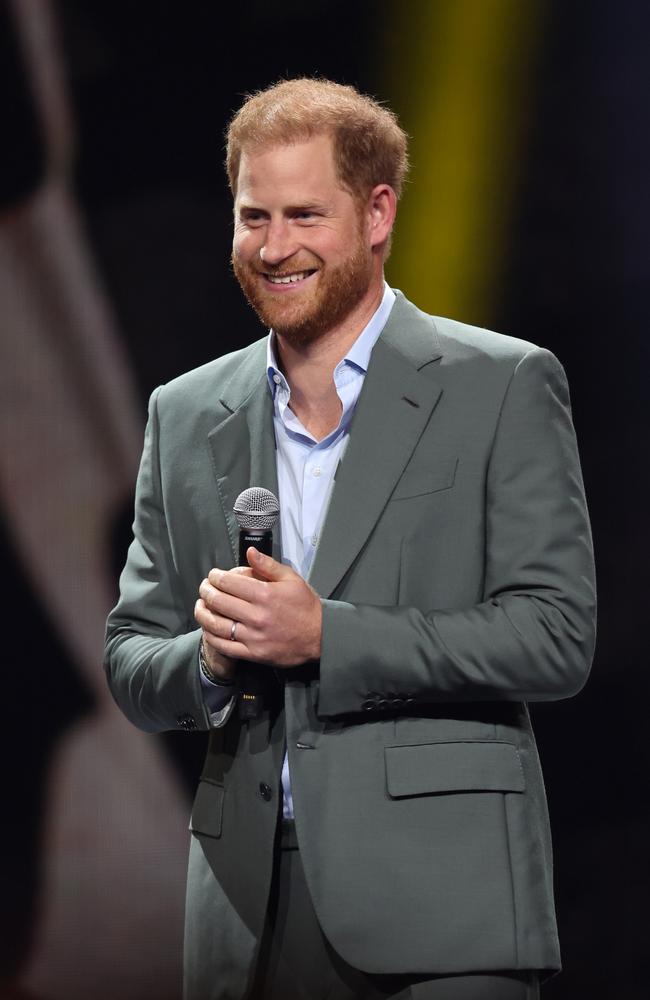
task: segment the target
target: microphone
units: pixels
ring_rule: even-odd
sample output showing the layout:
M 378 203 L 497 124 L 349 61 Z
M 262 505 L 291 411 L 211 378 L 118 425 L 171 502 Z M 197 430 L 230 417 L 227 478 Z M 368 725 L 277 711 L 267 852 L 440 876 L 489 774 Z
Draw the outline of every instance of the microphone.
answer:
M 266 555 L 272 555 L 272 530 L 277 520 L 279 513 L 279 501 L 272 492 L 261 487 L 252 487 L 245 490 L 237 497 L 233 509 L 238 524 L 240 528 L 239 547 L 239 566 L 247 566 L 246 551 L 251 545 Z
M 236 499 L 233 509 L 239 528 L 239 551 L 238 566 L 247 566 L 246 551 L 251 546 L 266 555 L 272 556 L 272 531 L 279 515 L 279 501 L 271 491 L 261 487 L 250 487 L 242 492 Z M 256 719 L 261 715 L 263 704 L 262 694 L 263 686 L 263 679 L 259 669 L 249 665 L 240 670 L 239 718 L 243 720 Z

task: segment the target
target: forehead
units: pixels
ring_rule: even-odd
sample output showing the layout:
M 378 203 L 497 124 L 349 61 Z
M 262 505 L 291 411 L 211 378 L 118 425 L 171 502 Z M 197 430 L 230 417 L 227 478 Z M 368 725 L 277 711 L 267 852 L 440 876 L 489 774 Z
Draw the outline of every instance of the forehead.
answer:
M 319 135 L 297 142 L 243 150 L 240 161 L 237 188 L 237 200 L 256 198 L 273 193 L 305 197 L 324 197 L 337 191 L 344 191 L 338 178 L 334 160 L 332 141 L 330 135 Z

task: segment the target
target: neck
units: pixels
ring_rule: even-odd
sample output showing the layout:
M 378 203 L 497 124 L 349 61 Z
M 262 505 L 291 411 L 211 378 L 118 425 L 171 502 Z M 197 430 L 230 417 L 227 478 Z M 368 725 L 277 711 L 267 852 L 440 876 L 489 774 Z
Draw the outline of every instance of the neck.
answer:
M 322 332 L 318 337 L 306 344 L 293 344 L 280 334 L 275 334 L 278 360 L 293 393 L 294 384 L 303 381 L 306 372 L 318 381 L 330 380 L 335 367 L 346 354 L 370 320 L 380 305 L 384 291 L 384 281 L 382 273 L 378 281 L 374 281 L 363 298 L 345 318 L 336 326 Z
M 320 441 L 337 426 L 343 409 L 333 379 L 334 369 L 346 354 L 379 307 L 383 296 L 384 288 L 383 274 L 378 282 L 374 282 L 362 300 L 340 324 L 325 332 L 314 341 L 304 345 L 292 344 L 276 333 L 276 349 L 279 363 L 291 390 L 290 407 L 307 430 Z

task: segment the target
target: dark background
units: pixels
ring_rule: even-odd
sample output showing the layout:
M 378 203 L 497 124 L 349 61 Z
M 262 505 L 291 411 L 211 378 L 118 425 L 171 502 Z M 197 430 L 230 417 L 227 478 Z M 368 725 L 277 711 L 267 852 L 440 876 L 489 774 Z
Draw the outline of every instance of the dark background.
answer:
M 590 683 L 577 699 L 532 708 L 546 779 L 555 845 L 557 907 L 565 971 L 546 986 L 549 998 L 646 996 L 648 810 L 647 657 L 645 646 L 645 517 L 648 504 L 647 421 L 647 285 L 650 267 L 646 234 L 650 223 L 647 41 L 650 27 L 648 4 L 550 0 L 529 5 L 536 33 L 517 141 L 517 183 L 507 212 L 498 221 L 503 254 L 489 299 L 469 302 L 455 317 L 533 341 L 557 353 L 568 373 L 596 548 L 600 611 L 597 653 Z M 393 105 L 408 126 L 408 99 L 395 82 L 410 52 L 395 50 L 394 25 L 418 4 L 333 2 L 248 3 L 235 10 L 204 4 L 65 2 L 55 4 L 76 138 L 72 183 L 135 380 L 143 417 L 148 395 L 157 384 L 260 336 L 262 330 L 242 299 L 228 266 L 231 206 L 222 165 L 224 125 L 244 94 L 286 75 L 321 75 L 356 85 Z M 24 718 L 9 710 L 11 754 L 7 876 L 1 972 L 10 981 L 29 960 L 31 922 L 39 906 L 40 798 L 49 750 L 71 722 L 91 709 L 92 697 L 70 662 L 28 581 L 9 524 L 1 537 L 8 591 L 7 621 L 18 636 L 39 631 L 37 656 L 20 642 L 3 681 L 7 706 L 29 705 L 31 737 L 25 739 Z M 42 183 L 48 161 L 7 6 L 0 22 L 6 144 L 0 167 L 0 207 L 7 213 L 29 199 Z M 200 765 L 204 737 L 181 734 L 159 737 L 190 791 Z M 132 498 L 126 497 L 109 530 L 115 583 L 128 545 Z M 436 273 L 431 273 L 428 309 L 436 309 Z M 402 282 L 404 292 L 419 302 L 418 290 Z

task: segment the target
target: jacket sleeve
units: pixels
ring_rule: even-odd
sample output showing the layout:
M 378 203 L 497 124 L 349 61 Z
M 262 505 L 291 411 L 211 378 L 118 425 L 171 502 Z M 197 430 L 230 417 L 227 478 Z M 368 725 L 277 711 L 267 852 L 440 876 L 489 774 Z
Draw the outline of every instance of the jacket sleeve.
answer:
M 198 666 L 198 649 L 201 634 L 194 621 L 189 619 L 180 597 L 181 589 L 172 555 L 162 501 L 159 464 L 158 400 L 161 387 L 151 395 L 143 452 L 136 489 L 134 536 L 120 580 L 120 599 L 108 618 L 106 637 L 105 666 L 109 687 L 118 705 L 132 723 L 147 731 L 210 729 L 210 717 L 203 699 Z
M 486 492 L 485 580 L 482 603 L 468 608 L 419 610 L 413 607 L 374 607 L 324 599 L 318 713 L 327 716 L 386 706 L 393 699 L 421 702 L 491 700 L 553 700 L 577 694 L 588 676 L 595 642 L 595 583 L 591 536 L 565 374 L 557 359 L 547 350 L 533 348 L 516 364 L 505 394 L 489 458 Z

